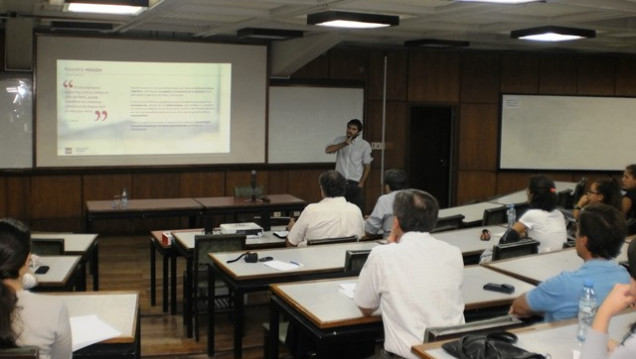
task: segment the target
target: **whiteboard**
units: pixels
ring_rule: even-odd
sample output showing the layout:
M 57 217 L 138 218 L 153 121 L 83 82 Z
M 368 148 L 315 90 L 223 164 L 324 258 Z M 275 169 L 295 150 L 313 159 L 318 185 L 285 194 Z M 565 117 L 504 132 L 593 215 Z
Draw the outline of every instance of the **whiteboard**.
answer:
M 363 121 L 364 93 L 363 88 L 341 88 L 297 86 L 271 86 L 269 96 L 268 160 L 269 163 L 322 163 L 335 162 L 335 154 L 325 154 L 325 147 L 337 137 L 346 135 L 346 123 L 355 118 Z
M 30 77 L 5 77 L 0 77 L 0 167 L 0 169 L 6 169 L 32 168 L 33 121 L 32 110 L 32 81 Z
M 628 164 L 636 163 L 636 153 L 633 146 L 636 134 L 636 99 L 620 97 L 552 96 L 530 95 L 517 95 L 503 94 L 501 101 L 499 164 L 500 169 L 567 170 L 595 170 L 620 171 Z

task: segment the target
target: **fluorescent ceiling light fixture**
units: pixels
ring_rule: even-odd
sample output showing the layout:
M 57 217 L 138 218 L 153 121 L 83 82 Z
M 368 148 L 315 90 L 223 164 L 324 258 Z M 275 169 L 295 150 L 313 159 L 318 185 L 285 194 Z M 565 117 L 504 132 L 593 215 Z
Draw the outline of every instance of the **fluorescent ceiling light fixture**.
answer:
M 439 48 L 449 48 L 466 47 L 471 44 L 467 41 L 447 40 L 433 39 L 421 39 L 417 40 L 412 40 L 404 42 L 404 46 L 409 47 Z
M 483 2 L 487 3 L 504 4 L 519 4 L 533 2 L 545 2 L 545 0 L 458 0 L 456 1 L 463 2 Z
M 64 6 L 64 11 L 70 12 L 93 13 L 105 14 L 124 15 L 137 15 L 145 10 L 149 7 L 149 0 L 67 0 Z
M 260 28 L 244 28 L 237 31 L 237 37 L 243 39 L 252 39 L 275 40 L 284 40 L 286 39 L 303 37 L 304 33 L 303 31 L 295 30 L 268 29 Z
M 596 31 L 592 30 L 557 26 L 542 26 L 544 27 L 539 27 L 517 30 L 511 31 L 510 35 L 511 38 L 536 41 L 549 42 L 554 42 L 575 40 L 585 38 L 592 38 L 596 37 Z
M 325 11 L 307 15 L 307 24 L 332 27 L 366 29 L 393 26 L 397 26 L 399 23 L 399 17 L 397 16 L 374 14 L 364 13 L 357 13 L 337 11 Z

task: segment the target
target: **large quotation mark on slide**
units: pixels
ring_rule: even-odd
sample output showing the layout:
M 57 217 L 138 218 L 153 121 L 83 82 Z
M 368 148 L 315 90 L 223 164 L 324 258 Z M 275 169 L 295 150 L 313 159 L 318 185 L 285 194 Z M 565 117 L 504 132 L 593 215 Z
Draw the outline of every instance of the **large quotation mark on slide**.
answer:
M 66 88 L 73 88 L 73 80 L 65 80 L 63 83 L 63 87 Z
M 105 121 L 108 117 L 108 113 L 106 110 L 102 111 L 97 110 L 94 112 L 96 116 L 97 116 L 94 121 Z

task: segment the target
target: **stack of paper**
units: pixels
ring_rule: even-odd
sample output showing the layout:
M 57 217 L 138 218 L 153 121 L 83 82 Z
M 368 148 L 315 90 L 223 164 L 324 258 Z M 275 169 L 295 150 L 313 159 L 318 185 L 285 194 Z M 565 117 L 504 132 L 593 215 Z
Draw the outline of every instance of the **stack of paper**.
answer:
M 72 350 L 75 351 L 95 343 L 105 340 L 120 336 L 121 333 L 97 317 L 97 315 L 85 315 L 87 316 L 71 317 L 70 321 L 72 336 Z

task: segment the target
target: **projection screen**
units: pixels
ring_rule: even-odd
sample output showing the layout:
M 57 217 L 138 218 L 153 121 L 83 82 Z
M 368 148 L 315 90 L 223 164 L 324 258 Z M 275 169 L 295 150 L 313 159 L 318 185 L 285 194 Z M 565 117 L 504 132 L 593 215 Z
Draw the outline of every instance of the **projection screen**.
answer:
M 267 51 L 265 46 L 234 45 L 184 42 L 63 37 L 40 35 L 37 39 L 36 88 L 36 167 L 69 167 L 260 163 L 265 163 L 265 144 L 267 81 Z

